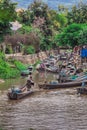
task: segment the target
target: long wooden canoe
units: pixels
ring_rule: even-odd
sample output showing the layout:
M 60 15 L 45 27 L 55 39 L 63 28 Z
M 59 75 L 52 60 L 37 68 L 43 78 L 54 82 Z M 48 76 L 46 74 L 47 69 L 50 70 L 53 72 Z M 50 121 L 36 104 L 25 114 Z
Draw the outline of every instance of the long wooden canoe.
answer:
M 26 91 L 28 92 L 16 93 L 12 93 L 12 92 L 7 94 L 9 99 L 13 100 L 17 100 L 23 98 L 32 94 L 34 92 L 32 91 Z
M 17 100 L 23 98 L 32 94 L 34 92 L 30 90 L 31 91 L 21 91 L 19 92 L 13 91 L 10 89 L 7 94 L 8 98 L 12 100 Z
M 38 84 L 39 88 L 47 89 L 51 89 L 64 88 L 76 87 L 81 86 L 83 81 L 71 81 L 73 82 L 60 83 L 53 83 L 55 84 L 48 83 L 42 83 L 44 84 L 40 83 Z M 87 80 L 85 80 L 84 81 L 87 85 Z

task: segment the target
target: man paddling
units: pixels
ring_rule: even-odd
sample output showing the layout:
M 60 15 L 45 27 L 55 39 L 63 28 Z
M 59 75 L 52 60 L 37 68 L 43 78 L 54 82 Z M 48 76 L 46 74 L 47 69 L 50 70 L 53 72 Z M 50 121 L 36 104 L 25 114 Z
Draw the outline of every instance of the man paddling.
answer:
M 29 91 L 32 85 L 34 85 L 34 81 L 32 79 L 32 75 L 29 76 L 31 77 L 29 77 L 25 86 L 26 86 L 28 91 Z

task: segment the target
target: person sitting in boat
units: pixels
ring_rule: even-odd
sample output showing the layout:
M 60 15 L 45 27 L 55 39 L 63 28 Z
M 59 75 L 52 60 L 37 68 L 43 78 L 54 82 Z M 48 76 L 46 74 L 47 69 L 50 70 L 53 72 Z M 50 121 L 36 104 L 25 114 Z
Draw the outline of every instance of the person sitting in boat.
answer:
M 21 93 L 21 90 L 19 88 L 15 88 L 13 85 L 11 89 L 12 93 Z
M 28 92 L 33 84 L 34 86 L 34 81 L 32 79 L 32 75 L 30 75 L 29 79 L 28 79 L 26 84 L 25 87 L 26 85 Z
M 55 85 L 59 84 L 58 83 L 58 81 L 54 80 L 50 81 L 50 84 Z

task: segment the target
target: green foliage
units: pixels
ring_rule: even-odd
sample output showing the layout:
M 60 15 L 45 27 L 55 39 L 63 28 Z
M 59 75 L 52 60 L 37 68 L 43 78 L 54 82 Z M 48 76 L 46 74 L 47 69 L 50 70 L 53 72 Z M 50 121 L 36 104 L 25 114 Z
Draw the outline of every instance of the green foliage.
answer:
M 32 30 L 32 27 L 24 24 L 17 32 L 21 34 L 25 34 L 25 33 L 29 34 Z
M 38 60 L 34 63 L 33 67 L 36 68 L 37 65 L 41 63 L 41 62 L 42 61 Z
M 2 21 L 4 22 L 0 21 L 0 42 L 2 42 L 4 38 L 5 35 L 9 33 L 10 33 L 10 25 L 8 21 Z
M 54 20 L 56 20 L 60 25 L 60 27 L 62 27 L 66 26 L 68 21 L 66 15 L 64 13 L 60 14 L 57 13 L 57 14 Z
M 64 31 L 60 34 L 56 35 L 55 39 L 55 43 L 56 41 L 58 45 L 67 46 L 75 47 L 73 46 L 78 45 L 79 45 L 78 40 L 79 34 L 82 29 L 84 25 L 80 24 L 72 24 L 68 26 L 63 30 Z
M 87 26 L 81 30 L 78 37 L 78 43 L 81 45 L 87 44 Z
M 71 10 L 67 10 L 69 9 L 63 6 L 65 5 L 59 5 L 58 7 L 58 11 L 52 9 L 48 7 L 48 5 L 41 1 L 36 0 L 31 4 L 29 5 L 27 10 L 25 10 L 21 9 L 16 15 L 15 7 L 16 9 L 16 3 L 12 3 L 11 0 L 0 0 L 0 42 L 2 42 L 5 35 L 10 34 L 11 32 L 11 27 L 10 22 L 16 20 L 17 20 L 23 24 L 22 28 L 20 28 L 17 32 L 19 33 L 15 35 L 12 41 L 12 46 L 13 44 L 16 48 L 17 42 L 23 43 L 22 44 L 25 46 L 29 46 L 31 47 L 26 48 L 24 53 L 29 54 L 36 52 L 41 49 L 44 50 L 49 50 L 50 48 L 54 48 L 58 45 L 62 45 L 74 47 L 75 45 L 82 44 L 86 43 L 86 31 L 83 29 L 82 31 L 82 24 L 80 27 L 80 24 L 76 25 L 71 23 L 87 23 L 87 5 L 80 2 L 77 6 L 73 6 Z M 8 47 L 7 49 L 8 53 L 11 53 L 11 51 Z M 61 34 L 57 34 L 61 31 L 63 32 Z M 67 26 L 68 23 L 71 26 Z M 31 46 L 31 44 L 34 48 L 34 50 Z M 82 42 L 82 38 L 84 39 Z M 66 27 L 65 29 L 63 28 Z M 82 35 L 85 34 L 84 36 Z M 17 18 L 16 16 L 17 14 Z M 85 35 L 85 39 L 84 37 Z M 55 36 L 55 40 L 54 38 Z
M 50 20 L 49 28 L 51 31 L 50 36 L 52 37 L 56 36 L 54 35 L 61 30 L 63 30 L 61 29 L 67 25 L 67 18 L 65 13 L 60 13 L 54 10 L 50 10 L 47 14 L 48 16 L 49 22 Z M 53 40 L 52 38 L 51 42 Z M 48 36 L 49 36 L 49 35 L 48 34 Z M 48 38 L 48 37 L 47 36 L 47 38 Z
M 11 50 L 13 49 L 7 46 L 5 52 L 7 54 L 12 54 L 13 51 Z
M 50 14 L 51 10 L 48 6 L 48 5 L 41 1 L 39 1 L 35 0 L 28 8 L 28 12 L 29 10 L 31 12 L 30 17 L 31 20 L 30 20 L 32 24 L 33 27 L 38 28 L 39 28 L 40 32 L 43 36 L 45 38 L 42 38 L 42 43 L 38 44 L 42 46 L 42 45 L 45 46 L 43 44 L 45 43 L 47 47 L 49 39 L 49 36 L 52 36 L 53 32 L 52 27 L 52 18 L 51 20 L 50 16 L 54 16 Z M 54 12 L 56 12 L 55 10 Z
M 6 62 L 4 54 L 0 52 L 0 78 L 6 79 L 7 78 L 12 78 L 16 77 L 19 73 L 19 72 L 15 67 L 14 69 L 10 67 L 11 66 L 7 63 L 9 62 Z
M 27 47 L 26 47 L 24 51 L 24 55 L 25 53 L 28 54 L 34 54 L 35 52 L 35 50 L 33 46 L 31 45 Z
M 28 8 L 28 9 L 31 13 L 31 18 L 33 21 L 35 16 L 38 17 L 45 17 L 46 19 L 47 15 L 47 12 L 49 9 L 48 5 L 41 1 L 34 0 L 34 1 Z
M 67 7 L 62 4 L 58 5 L 58 12 L 61 13 L 66 13 L 67 15 L 68 8 L 69 7 Z
M 14 20 L 15 20 L 16 16 L 16 11 L 15 10 L 16 4 L 15 3 L 11 3 L 11 1 L 9 0 L 1 0 L 0 3 L 0 42 L 4 41 L 3 40 L 3 38 L 6 34 L 10 33 L 11 29 L 9 28 L 11 27 L 10 22 Z
M 28 44 L 26 45 L 31 45 L 31 42 L 34 47 L 36 52 L 37 51 L 38 51 L 41 46 L 42 51 L 43 50 L 46 50 L 51 48 L 53 43 L 52 39 L 58 29 L 62 27 L 66 26 L 67 22 L 67 19 L 64 14 L 58 14 L 58 12 L 49 8 L 48 5 L 40 1 L 35 0 L 28 8 L 29 9 L 25 10 L 21 9 L 17 14 L 18 17 L 16 18 L 22 23 L 23 23 L 22 29 L 21 27 L 17 32 L 19 33 L 24 35 L 24 36 L 20 36 L 18 39 L 18 36 L 14 38 L 17 40 L 12 40 L 15 44 L 18 40 L 19 41 L 21 42 L 19 43 Z M 30 36 L 25 36 L 24 34 L 28 34 L 31 36 L 29 37 Z M 27 52 L 31 50 L 27 49 Z M 16 42 L 15 42 L 13 41 L 17 41 Z M 4 28 L 6 28 L 5 26 Z M 9 27 L 10 29 L 10 26 Z
M 27 66 L 22 63 L 19 61 L 14 61 L 14 63 L 17 69 L 21 71 L 24 70 L 26 70 Z
M 78 7 L 77 5 L 73 6 L 71 10 L 69 11 L 67 15 L 68 21 L 69 24 L 74 23 L 87 23 L 87 4 L 85 4 L 81 2 L 78 4 Z
M 16 3 L 12 3 L 11 0 L 1 0 L 0 3 L 0 21 L 4 22 L 5 21 L 11 21 L 15 19 L 16 17 L 16 13 L 15 9 L 17 4 Z
M 38 50 L 41 43 L 42 45 L 44 37 L 44 36 L 40 31 L 40 29 L 29 26 L 24 25 L 21 29 L 20 28 L 18 32 L 22 34 L 24 34 L 19 40 L 19 42 L 22 37 L 23 41 L 22 39 L 23 45 L 24 43 L 26 47 L 26 45 L 29 46 L 30 46 L 30 50 L 28 47 L 27 50 L 25 46 L 25 49 L 24 47 L 25 51 L 24 53 L 27 54 L 27 52 L 31 54 L 32 53 L 33 53 Z M 34 48 L 34 49 L 31 47 L 31 46 L 35 47 Z M 35 48 L 35 51 L 34 50 Z
M 24 24 L 29 25 L 31 24 L 30 17 L 30 11 L 21 9 L 22 10 L 18 12 L 17 15 L 17 19 L 20 23 Z

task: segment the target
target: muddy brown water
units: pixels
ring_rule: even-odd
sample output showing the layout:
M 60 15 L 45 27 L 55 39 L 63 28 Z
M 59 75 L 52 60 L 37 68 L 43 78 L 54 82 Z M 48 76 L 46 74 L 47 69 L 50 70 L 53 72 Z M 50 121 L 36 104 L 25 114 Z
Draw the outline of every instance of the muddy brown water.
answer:
M 61 89 L 51 90 L 39 90 L 37 85 L 38 83 L 44 81 L 48 76 L 48 80 L 55 79 L 56 76 L 50 74 L 46 77 L 47 76 L 42 73 L 43 74 L 36 74 L 34 75 L 34 79 L 36 82 L 36 86 L 32 89 L 35 91 L 34 94 L 23 99 L 14 101 L 8 100 L 7 95 L 7 90 L 13 85 L 18 85 L 20 86 L 26 83 L 26 78 L 22 78 L 10 80 L 7 80 L 4 84 L 0 84 L 0 128 L 2 128 L 2 130 L 31 130 L 29 129 L 36 130 L 87 130 L 87 96 L 78 96 L 76 93 L 76 88 Z

